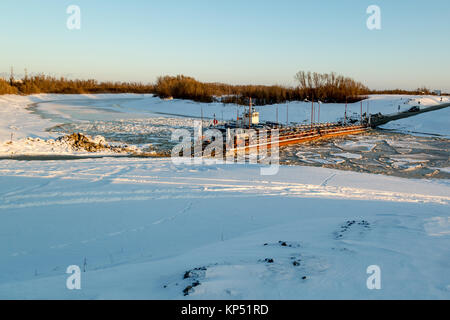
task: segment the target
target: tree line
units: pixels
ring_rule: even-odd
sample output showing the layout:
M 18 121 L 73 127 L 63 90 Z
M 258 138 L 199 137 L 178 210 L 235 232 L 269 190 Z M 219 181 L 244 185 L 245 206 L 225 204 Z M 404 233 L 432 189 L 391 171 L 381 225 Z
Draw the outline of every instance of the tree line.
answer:
M 260 85 L 232 85 L 221 83 L 205 83 L 184 75 L 172 76 L 162 76 L 158 78 L 155 84 L 145 84 L 137 82 L 99 82 L 95 80 L 86 80 L 59 78 L 44 75 L 26 76 L 19 81 L 12 78 L 8 81 L 0 78 L 0 94 L 21 94 L 25 95 L 42 93 L 71 94 L 120 93 L 151 93 L 163 98 L 187 99 L 199 102 L 208 102 L 219 101 L 224 103 L 247 104 L 250 96 L 255 105 L 261 105 L 281 103 L 288 101 L 318 101 L 334 103 L 353 102 L 363 99 L 369 94 L 432 94 L 427 88 L 420 88 L 414 91 L 397 90 L 381 90 L 377 91 L 371 90 L 361 83 L 351 78 L 333 73 L 326 74 L 300 71 L 295 76 L 298 86 L 292 87 L 274 85 L 270 86 Z
M 198 81 L 193 78 L 181 75 L 177 76 L 167 76 L 159 77 L 155 86 L 155 93 L 162 98 L 168 98 L 189 99 L 202 102 L 220 101 L 226 103 L 247 104 L 250 96 L 255 105 L 261 105 L 283 103 L 287 101 L 314 100 L 320 100 L 324 102 L 350 102 L 360 100 L 371 91 L 361 83 L 350 78 L 341 76 L 334 74 L 322 74 L 307 72 L 299 72 L 295 77 L 299 83 L 297 87 L 253 85 L 230 85 L 219 83 L 203 83 Z
M 374 94 L 380 94 L 407 95 L 436 95 L 436 93 L 425 87 L 421 87 L 414 90 L 393 89 L 376 90 L 372 90 L 371 93 Z M 441 94 L 443 95 L 447 95 L 449 94 L 443 93 Z
M 336 103 L 348 101 L 350 102 L 357 101 L 362 96 L 369 94 L 370 90 L 363 84 L 349 77 L 342 76 L 335 73 L 324 74 L 313 72 L 300 71 L 295 76 L 295 78 L 299 84 L 298 89 L 302 97 L 311 100 L 319 100 L 323 102 L 332 102 Z
M 154 93 L 154 86 L 150 84 L 146 84 L 130 82 L 99 82 L 95 80 L 81 80 L 77 79 L 73 80 L 62 77 L 60 78 L 42 75 L 35 75 L 37 76 L 28 77 L 18 80 L 12 78 L 8 81 L 0 78 L 0 94 L 23 94 L 23 95 L 44 93 L 67 94 L 84 94 L 107 93 Z

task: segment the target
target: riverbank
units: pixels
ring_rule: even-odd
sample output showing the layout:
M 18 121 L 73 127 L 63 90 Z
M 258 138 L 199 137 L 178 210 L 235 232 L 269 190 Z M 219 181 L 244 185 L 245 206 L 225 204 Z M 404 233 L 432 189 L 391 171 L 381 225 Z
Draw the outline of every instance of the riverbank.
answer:
M 21 96 L 8 95 L 0 96 L 0 143 L 27 138 L 54 139 L 66 134 L 77 132 L 93 136 L 104 135 L 109 142 L 122 139 L 127 143 L 137 143 L 132 139 L 133 135 L 157 136 L 162 133 L 168 134 L 173 128 L 192 127 L 194 119 L 203 118 L 207 127 L 214 119 L 222 121 L 235 119 L 236 115 L 244 110 L 242 107 L 217 103 L 197 103 L 185 100 L 177 100 L 167 101 L 148 95 L 122 94 L 106 94 L 102 95 L 43 95 Z M 362 104 L 363 113 L 374 113 L 390 114 L 399 110 L 404 111 L 419 104 L 425 107 L 435 106 L 441 103 L 439 97 L 432 96 L 424 97 L 400 96 L 372 96 Z M 294 102 L 287 104 L 258 107 L 262 121 L 277 121 L 281 123 L 309 123 L 311 119 L 311 104 L 304 102 Z M 360 119 L 361 103 L 348 104 L 347 113 L 344 104 L 315 104 L 315 122 L 335 122 L 343 119 L 345 114 L 350 118 Z M 448 124 L 433 121 L 433 133 L 440 132 L 445 136 Z M 444 121 L 443 117 L 436 117 L 436 120 Z

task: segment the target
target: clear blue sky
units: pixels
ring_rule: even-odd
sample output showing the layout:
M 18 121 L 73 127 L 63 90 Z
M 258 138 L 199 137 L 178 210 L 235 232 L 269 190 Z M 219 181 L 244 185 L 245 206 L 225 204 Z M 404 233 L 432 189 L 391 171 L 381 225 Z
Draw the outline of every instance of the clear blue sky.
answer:
M 105 80 L 141 81 L 148 82 L 163 74 L 183 74 L 193 76 L 202 81 L 216 81 L 232 83 L 294 84 L 293 77 L 298 70 L 324 72 L 333 71 L 353 77 L 372 88 L 401 88 L 410 89 L 425 85 L 430 88 L 442 88 L 450 93 L 450 1 L 446 0 L 338 0 L 225 0 L 166 0 L 162 1 L 142 0 L 115 1 L 111 0 L 62 0 L 24 1 L 2 0 L 0 4 L 0 73 L 8 73 L 11 65 L 20 74 L 25 67 L 30 72 Z M 382 17 L 382 30 L 372 32 L 366 28 L 366 8 L 372 4 L 380 5 Z M 81 7 L 81 30 L 71 31 L 66 28 L 67 8 L 71 3 Z

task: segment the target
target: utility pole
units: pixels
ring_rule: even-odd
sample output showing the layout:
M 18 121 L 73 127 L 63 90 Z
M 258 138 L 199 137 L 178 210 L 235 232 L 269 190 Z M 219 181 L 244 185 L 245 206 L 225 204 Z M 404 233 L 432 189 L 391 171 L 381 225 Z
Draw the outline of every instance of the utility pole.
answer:
M 202 139 L 203 135 L 203 106 L 201 106 L 201 126 L 200 139 Z
M 289 123 L 289 114 L 288 111 L 289 113 L 288 107 L 288 103 L 286 106 L 286 124 L 288 127 Z
M 249 123 L 248 127 L 250 130 L 251 126 L 251 120 L 252 114 L 251 110 L 252 106 L 252 99 L 250 96 L 249 109 L 249 113 L 248 115 L 249 119 Z
M 320 125 L 320 111 L 321 103 L 322 102 L 318 101 L 319 108 L 318 109 L 318 121 L 317 121 Z
M 278 126 L 278 105 L 276 108 L 276 122 Z
M 312 102 L 311 100 L 312 105 L 311 110 L 311 129 L 313 128 L 314 114 L 314 100 L 312 96 Z
M 14 74 L 13 67 L 11 67 L 10 80 L 10 85 L 12 86 L 14 82 Z
M 363 103 L 361 99 L 361 109 L 360 113 L 361 121 L 361 125 L 363 122 L 363 116 L 362 115 Z
M 346 97 L 345 107 L 345 111 L 344 124 L 345 126 L 347 123 L 347 99 Z

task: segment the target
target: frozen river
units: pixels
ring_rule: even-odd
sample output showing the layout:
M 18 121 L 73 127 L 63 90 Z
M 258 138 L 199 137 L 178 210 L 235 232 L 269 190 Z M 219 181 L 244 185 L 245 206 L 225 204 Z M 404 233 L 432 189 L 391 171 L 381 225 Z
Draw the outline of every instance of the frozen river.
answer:
M 170 150 L 174 144 L 171 140 L 172 131 L 179 128 L 192 129 L 193 121 L 204 115 L 205 125 L 209 124 L 215 116 L 219 121 L 233 119 L 243 108 L 232 105 L 214 104 L 199 104 L 188 101 L 167 102 L 152 98 L 138 97 L 134 98 L 92 100 L 86 99 L 37 103 L 31 109 L 44 118 L 51 120 L 55 125 L 46 129 L 51 132 L 66 134 L 77 132 L 93 136 L 100 135 L 105 137 L 108 142 L 114 142 L 137 146 L 141 148 L 150 147 L 162 152 Z M 413 178 L 427 178 L 450 179 L 450 141 L 447 136 L 424 131 L 417 135 L 404 133 L 400 130 L 386 129 L 377 129 L 365 134 L 305 144 L 284 147 L 280 149 L 280 164 L 324 167 L 361 172 L 382 174 Z M 327 121 L 338 120 L 341 106 L 327 106 L 329 112 L 323 111 L 321 116 Z M 261 117 L 271 121 L 274 109 L 278 109 L 277 116 L 281 116 L 283 106 L 260 107 Z M 307 111 L 291 106 L 291 123 L 303 123 L 302 115 Z M 356 114 L 358 104 L 349 107 L 349 114 Z

